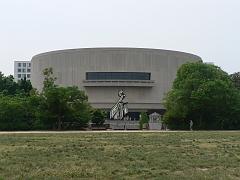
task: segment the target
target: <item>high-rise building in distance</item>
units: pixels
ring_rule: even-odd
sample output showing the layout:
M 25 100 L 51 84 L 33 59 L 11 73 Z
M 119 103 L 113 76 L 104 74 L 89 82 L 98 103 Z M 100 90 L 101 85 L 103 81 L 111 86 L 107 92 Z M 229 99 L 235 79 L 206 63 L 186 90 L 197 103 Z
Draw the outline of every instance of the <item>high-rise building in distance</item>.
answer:
M 22 79 L 26 78 L 26 80 L 30 80 L 31 76 L 31 61 L 14 61 L 14 78 L 16 82 L 20 81 Z

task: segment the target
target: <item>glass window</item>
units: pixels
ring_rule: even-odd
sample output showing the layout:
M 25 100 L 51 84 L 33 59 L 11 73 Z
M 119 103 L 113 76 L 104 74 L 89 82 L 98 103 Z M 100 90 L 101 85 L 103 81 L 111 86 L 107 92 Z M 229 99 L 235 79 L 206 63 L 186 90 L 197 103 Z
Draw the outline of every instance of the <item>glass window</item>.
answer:
M 28 67 L 31 67 L 31 63 L 28 63 Z
M 26 72 L 26 69 L 22 69 L 22 72 Z
M 21 67 L 21 63 L 18 63 L 18 67 Z
M 139 72 L 87 72 L 86 75 L 86 79 L 89 80 L 150 80 L 151 73 Z
M 23 63 L 23 67 L 26 67 L 26 63 Z
M 18 74 L 18 78 L 21 78 L 21 74 Z
M 26 74 L 22 74 L 22 78 L 26 78 Z
M 30 74 L 27 74 L 27 78 L 30 78 Z
M 18 69 L 18 72 L 21 72 L 21 69 Z
M 27 69 L 27 72 L 31 72 L 31 69 Z

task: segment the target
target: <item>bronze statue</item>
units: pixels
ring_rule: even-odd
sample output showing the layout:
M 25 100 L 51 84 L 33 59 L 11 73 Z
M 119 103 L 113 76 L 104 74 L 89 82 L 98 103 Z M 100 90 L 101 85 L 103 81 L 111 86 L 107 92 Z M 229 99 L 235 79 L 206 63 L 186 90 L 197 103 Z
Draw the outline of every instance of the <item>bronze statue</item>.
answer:
M 124 100 L 126 96 L 124 92 L 122 91 L 124 90 L 120 90 L 118 93 L 119 99 L 117 102 L 112 108 L 110 112 L 110 119 L 123 120 L 123 118 L 127 115 L 128 111 L 127 102 L 123 102 L 123 100 Z

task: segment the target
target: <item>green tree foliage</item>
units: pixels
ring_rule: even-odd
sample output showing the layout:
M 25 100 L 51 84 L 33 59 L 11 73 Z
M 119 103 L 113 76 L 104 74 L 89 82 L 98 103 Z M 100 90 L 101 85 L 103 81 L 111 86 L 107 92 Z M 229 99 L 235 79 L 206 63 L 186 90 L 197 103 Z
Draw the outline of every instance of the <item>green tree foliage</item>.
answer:
M 147 125 L 149 121 L 149 118 L 146 112 L 141 112 L 140 117 L 139 126 L 140 124 L 140 129 L 142 129 L 144 124 Z
M 0 93 L 1 93 L 5 95 L 16 95 L 18 94 L 29 95 L 31 90 L 32 90 L 32 86 L 30 81 L 28 80 L 26 80 L 26 78 L 17 83 L 15 82 L 13 77 L 12 75 L 8 76 L 4 76 L 0 71 Z
M 51 68 L 45 68 L 43 71 L 44 78 L 43 85 L 44 85 L 43 88 L 43 92 L 48 89 L 50 88 L 57 87 L 55 84 L 55 82 L 57 79 L 53 74 L 53 69 Z
M 32 103 L 32 97 L 30 97 L 30 93 L 32 90 L 32 86 L 30 82 L 25 79 L 17 83 L 14 80 L 13 76 L 4 76 L 0 71 L 0 130 L 26 130 L 33 129 L 34 127 L 35 116 L 34 111 L 35 108 Z
M 91 121 L 93 121 L 91 122 L 99 126 L 103 125 L 105 121 L 106 115 L 107 114 L 103 111 L 99 109 L 95 109 L 93 112 L 92 119 Z
M 189 121 L 193 120 L 194 125 L 193 126 L 194 129 L 240 129 L 240 97 L 239 92 L 234 86 L 230 78 L 226 72 L 222 71 L 219 67 L 212 65 L 199 62 L 197 63 L 188 63 L 181 66 L 177 73 L 177 76 L 173 84 L 172 90 L 168 93 L 165 99 L 165 106 L 167 110 L 164 117 L 165 124 L 166 122 L 169 128 L 176 129 L 189 129 Z
M 236 73 L 230 75 L 230 77 L 236 88 L 240 90 L 240 72 L 236 72 Z
M 76 87 L 59 87 L 53 82 L 57 79 L 53 75 L 52 68 L 44 70 L 44 83 L 43 92 L 40 94 L 43 100 L 41 104 L 42 114 L 42 118 L 45 124 L 49 125 L 55 129 L 62 130 L 64 123 L 73 124 L 78 124 L 79 126 L 83 126 L 87 124 L 91 118 L 91 108 L 88 102 L 88 98 L 83 91 L 80 90 Z
M 23 78 L 25 79 L 21 79 L 18 83 L 18 87 L 20 88 L 18 88 L 20 92 L 20 93 L 24 93 L 26 95 L 30 95 L 30 93 L 33 88 L 31 83 L 30 80 L 26 80 L 26 78 Z
M 0 130 L 15 130 L 52 129 L 56 129 L 60 130 L 64 128 L 72 129 L 78 127 L 83 127 L 87 125 L 92 116 L 91 115 L 92 109 L 88 102 L 88 98 L 83 91 L 79 90 L 76 86 L 70 87 L 60 87 L 55 84 L 56 79 L 53 75 L 53 69 L 49 68 L 44 70 L 44 83 L 43 81 L 44 86 L 42 92 L 38 93 L 34 88 L 33 90 L 31 83 L 25 79 L 22 80 L 17 83 L 14 80 L 12 76 L 5 77 L 1 72 L 0 75 Z
M 16 96 L 6 96 L 2 94 L 0 96 L 0 130 L 27 130 L 34 129 L 35 114 L 32 101 L 32 98 L 28 97 Z
M 4 94 L 5 95 L 15 95 L 19 89 L 18 84 L 15 82 L 14 81 L 13 75 L 12 77 L 11 75 L 6 77 L 5 75 L 0 72 L 0 92 Z

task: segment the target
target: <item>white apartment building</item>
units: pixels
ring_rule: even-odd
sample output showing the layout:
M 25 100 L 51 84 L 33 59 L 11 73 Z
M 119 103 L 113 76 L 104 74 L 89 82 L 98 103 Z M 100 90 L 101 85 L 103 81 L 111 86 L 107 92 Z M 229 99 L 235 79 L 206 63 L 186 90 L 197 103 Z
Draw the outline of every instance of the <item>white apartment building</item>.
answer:
M 30 80 L 31 76 L 31 61 L 14 61 L 14 78 L 16 82 L 17 82 L 22 79 L 26 78 L 26 80 Z

